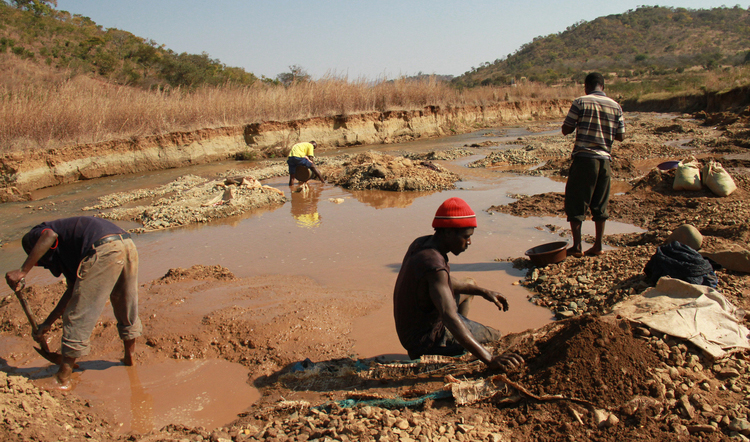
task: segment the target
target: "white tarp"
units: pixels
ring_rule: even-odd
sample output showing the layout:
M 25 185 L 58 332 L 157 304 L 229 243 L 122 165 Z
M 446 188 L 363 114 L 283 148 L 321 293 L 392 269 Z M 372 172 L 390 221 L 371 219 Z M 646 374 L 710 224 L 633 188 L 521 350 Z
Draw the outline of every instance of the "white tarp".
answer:
M 750 348 L 749 331 L 742 323 L 745 312 L 731 304 L 719 291 L 706 286 L 696 285 L 668 277 L 661 277 L 657 283 L 656 287 L 648 289 L 641 295 L 634 296 L 613 306 L 613 314 L 641 323 L 661 332 L 688 340 L 716 359 L 724 356 L 729 351 Z

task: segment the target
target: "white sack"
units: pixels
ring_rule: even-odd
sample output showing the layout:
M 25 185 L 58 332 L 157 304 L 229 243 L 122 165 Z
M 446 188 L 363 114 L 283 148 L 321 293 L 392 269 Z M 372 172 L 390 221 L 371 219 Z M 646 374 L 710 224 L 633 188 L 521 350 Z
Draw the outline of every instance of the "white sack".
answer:
M 675 176 L 673 184 L 673 190 L 681 190 L 698 191 L 702 189 L 702 185 L 700 177 L 700 169 L 696 161 L 681 161 L 678 165 L 675 172 Z
M 720 163 L 711 160 L 704 168 L 703 173 L 703 184 L 707 186 L 712 192 L 718 196 L 724 197 L 729 195 L 737 189 L 736 185 L 730 174 L 724 169 Z

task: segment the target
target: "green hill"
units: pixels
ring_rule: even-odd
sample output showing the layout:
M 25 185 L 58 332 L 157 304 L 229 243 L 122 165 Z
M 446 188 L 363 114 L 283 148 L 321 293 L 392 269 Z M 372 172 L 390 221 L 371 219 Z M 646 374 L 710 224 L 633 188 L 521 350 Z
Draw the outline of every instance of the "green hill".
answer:
M 701 10 L 653 6 L 646 6 L 620 14 L 601 17 L 589 22 L 579 22 L 567 28 L 564 32 L 536 38 L 513 53 L 491 63 L 487 62 L 453 80 L 457 87 L 472 87 L 482 85 L 508 85 L 524 79 L 552 84 L 574 80 L 580 82 L 587 71 L 600 71 L 612 77 L 627 78 L 682 73 L 687 70 L 713 69 L 725 65 L 735 66 L 750 63 L 750 11 L 738 7 Z
M 53 9 L 44 1 L 0 1 L 0 57 L 11 53 L 34 64 L 58 70 L 66 70 L 73 74 L 88 73 L 114 83 L 145 87 L 219 85 L 227 83 L 250 84 L 257 80 L 256 76 L 241 68 L 229 67 L 205 53 L 199 55 L 174 52 L 157 43 L 114 28 L 104 29 L 87 17 Z

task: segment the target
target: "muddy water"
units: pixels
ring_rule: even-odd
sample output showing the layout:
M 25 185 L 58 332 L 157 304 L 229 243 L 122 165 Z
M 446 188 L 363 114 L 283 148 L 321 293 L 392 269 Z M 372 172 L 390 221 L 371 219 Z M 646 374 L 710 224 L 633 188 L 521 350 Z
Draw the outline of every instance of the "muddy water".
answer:
M 567 226 L 563 218 L 540 217 L 524 219 L 485 211 L 488 207 L 513 201 L 508 195 L 564 191 L 564 183 L 546 178 L 512 176 L 499 171 L 463 167 L 477 156 L 443 164 L 465 177 L 456 190 L 430 193 L 352 192 L 330 185 L 312 181 L 309 194 L 291 193 L 284 176 L 263 182 L 285 191 L 290 200 L 283 206 L 209 224 L 138 235 L 134 239 L 140 254 L 140 281 L 146 282 L 163 276 L 169 268 L 221 264 L 240 278 L 268 274 L 305 275 L 332 289 L 362 289 L 379 294 L 382 306 L 356 321 L 351 337 L 356 341 L 354 352 L 363 359 L 383 355 L 396 358 L 406 358 L 393 329 L 391 293 L 403 255 L 413 238 L 431 233 L 431 221 L 437 207 L 448 197 L 458 196 L 466 200 L 477 213 L 479 226 L 466 253 L 449 257 L 453 275 L 472 277 L 481 285 L 504 293 L 511 307 L 504 314 L 482 300 L 476 300 L 469 317 L 508 333 L 541 326 L 552 320 L 549 310 L 529 304 L 527 290 L 513 283 L 522 279 L 526 271 L 514 269 L 506 259 L 519 257 L 536 244 L 561 240 L 544 225 Z M 223 393 L 221 383 L 251 390 L 245 383 L 246 371 L 238 364 L 205 361 L 191 365 L 148 365 L 132 370 L 121 366 L 84 371 L 76 393 L 95 402 L 107 399 L 111 395 L 121 395 L 120 408 L 111 410 L 125 427 L 135 428 L 145 422 L 157 429 L 163 416 L 179 413 L 179 423 L 212 422 L 214 426 L 229 422 L 258 396 L 253 391 L 236 400 L 231 389 Z M 117 191 L 161 185 L 187 173 L 206 176 L 240 166 L 236 161 L 125 177 L 106 178 L 35 192 L 33 202 L 0 205 L 0 228 L 11 240 L 0 252 L 0 269 L 4 272 L 19 266 L 25 257 L 19 245 L 18 237 L 39 221 L 82 214 L 80 208 L 93 203 L 98 196 Z M 511 128 L 503 132 L 482 131 L 454 137 L 388 146 L 364 146 L 356 150 L 424 150 L 461 146 L 493 139 L 500 141 L 528 135 L 523 129 Z M 47 272 L 36 270 L 27 279 L 30 284 L 53 282 Z M 638 228 L 612 222 L 607 225 L 608 233 L 638 232 Z M 217 391 L 207 392 L 205 383 L 195 379 L 222 379 Z M 134 396 L 151 399 L 145 409 L 128 405 Z M 584 223 L 584 233 L 593 235 L 593 223 Z M 5 285 L 0 291 L 0 297 L 12 293 Z M 213 407 L 218 403 L 226 404 L 226 409 Z

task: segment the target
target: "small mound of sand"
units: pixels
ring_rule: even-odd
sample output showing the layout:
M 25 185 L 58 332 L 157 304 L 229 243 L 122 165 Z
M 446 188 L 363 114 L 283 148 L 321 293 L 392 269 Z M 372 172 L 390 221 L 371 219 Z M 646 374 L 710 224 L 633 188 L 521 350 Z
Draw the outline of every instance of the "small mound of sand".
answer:
M 205 183 L 206 179 L 193 175 L 185 175 L 169 183 L 154 189 L 147 188 L 115 193 L 103 196 L 99 198 L 99 204 L 92 206 L 83 207 L 82 210 L 86 211 L 91 210 L 100 210 L 123 206 L 130 202 L 150 198 L 160 197 L 166 195 L 182 192 L 201 184 Z
M 474 155 L 477 153 L 465 148 L 453 148 L 448 150 L 438 151 L 431 151 L 426 153 L 416 152 L 405 152 L 401 153 L 403 156 L 412 160 L 452 160 L 468 156 Z
M 156 189 L 140 189 L 130 192 L 106 196 L 101 199 L 101 205 L 85 209 L 115 207 L 130 201 L 169 194 L 149 204 L 130 208 L 117 208 L 111 211 L 97 214 L 102 218 L 118 220 L 133 220 L 141 223 L 144 227 L 134 231 L 152 231 L 198 223 L 204 223 L 214 220 L 239 215 L 253 209 L 283 204 L 287 200 L 282 190 L 262 185 L 252 177 L 242 180 L 209 180 L 192 176 L 180 178 L 169 184 Z
M 526 383 L 532 391 L 536 390 L 541 394 L 559 394 L 589 401 L 604 407 L 620 406 L 636 396 L 649 394 L 648 381 L 652 378 L 653 368 L 660 367 L 662 363 L 644 341 L 634 338 L 625 324 L 627 331 L 615 324 L 592 316 L 584 316 L 563 323 L 561 328 L 535 343 L 534 356 L 527 359 L 529 374 Z
M 188 269 L 178 268 L 169 269 L 167 273 L 155 283 L 158 284 L 170 284 L 187 279 L 196 280 L 205 280 L 209 279 L 220 280 L 232 280 L 236 279 L 234 274 L 228 269 L 220 265 L 207 266 L 201 265 L 194 265 Z
M 361 190 L 414 191 L 425 191 L 451 189 L 455 188 L 455 182 L 461 180 L 459 176 L 445 169 L 441 166 L 427 161 L 413 161 L 407 158 L 372 152 L 364 152 L 353 157 L 348 161 L 343 163 L 341 172 L 330 175 L 330 181 L 345 188 L 355 190 Z

